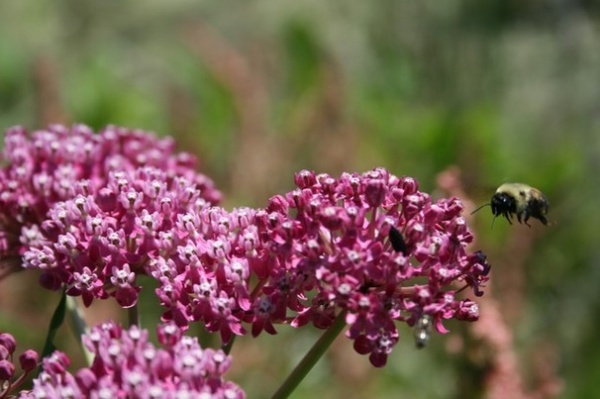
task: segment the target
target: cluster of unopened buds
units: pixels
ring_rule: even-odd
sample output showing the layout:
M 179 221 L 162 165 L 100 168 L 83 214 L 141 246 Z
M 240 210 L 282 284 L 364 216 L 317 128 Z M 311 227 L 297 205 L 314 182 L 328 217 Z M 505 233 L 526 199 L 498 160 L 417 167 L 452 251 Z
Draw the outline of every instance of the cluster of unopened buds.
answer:
M 264 331 L 274 335 L 277 323 L 299 327 L 309 323 L 327 330 L 338 317 L 344 317 L 356 352 L 369 355 L 372 365 L 383 366 L 399 337 L 397 321 L 414 326 L 418 345 L 425 343 L 431 327 L 445 334 L 444 319 L 477 320 L 478 305 L 457 293 L 471 287 L 476 297 L 482 294 L 480 286 L 488 280 L 489 266 L 481 252 L 469 253 L 466 248 L 473 238 L 461 214 L 463 206 L 457 198 L 433 200 L 409 177 L 396 177 L 381 167 L 362 174 L 344 173 L 337 178 L 304 170 L 295 175 L 296 190 L 272 197 L 263 209 L 239 208 L 228 211 L 218 206 L 221 196 L 209 178 L 194 171 L 193 156 L 174 153 L 171 139 L 157 139 L 145 132 L 109 127 L 95 134 L 83 126 L 54 126 L 30 135 L 19 127 L 7 131 L 4 156 L 6 164 L 0 172 L 0 253 L 5 259 L 17 257 L 25 268 L 42 270 L 41 285 L 53 289 L 64 289 L 68 296 L 81 296 L 86 307 L 95 299 L 114 297 L 123 308 L 135 307 L 141 288 L 138 276 L 150 276 L 159 282 L 155 292 L 164 308 L 163 321 L 184 330 L 192 323 L 202 323 L 209 332 L 219 332 L 224 344 L 249 329 L 254 337 Z
M 38 353 L 31 349 L 26 350 L 18 357 L 19 367 L 22 372 L 19 376 L 15 378 L 17 369 L 13 363 L 15 351 L 17 346 L 17 342 L 11 334 L 5 332 L 0 334 L 0 398 L 4 398 L 11 392 L 15 392 L 23 383 L 28 375 L 37 367 L 39 361 L 39 357 Z

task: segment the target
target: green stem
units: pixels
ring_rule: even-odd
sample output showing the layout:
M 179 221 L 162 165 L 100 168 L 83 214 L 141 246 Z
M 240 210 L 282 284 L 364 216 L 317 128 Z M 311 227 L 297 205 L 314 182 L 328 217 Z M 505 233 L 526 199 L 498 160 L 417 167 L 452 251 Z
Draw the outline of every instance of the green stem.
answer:
M 63 290 L 59 303 L 52 316 L 51 319 L 44 346 L 42 350 L 42 358 L 49 356 L 56 348 L 54 344 L 54 339 L 58 330 L 62 325 L 64 321 L 66 313 L 66 294 Z M 41 370 L 41 367 L 38 369 Z
M 328 349 L 335 339 L 343 330 L 346 325 L 345 320 L 346 311 L 342 311 L 337 317 L 334 322 L 324 333 L 296 367 L 272 397 L 272 399 L 283 399 L 288 397 L 297 387 L 303 379 Z
M 128 315 L 128 327 L 130 327 L 134 325 L 139 326 L 140 326 L 140 318 L 139 311 L 137 303 L 136 305 L 129 308 L 127 313 Z
M 235 335 L 234 335 L 227 344 L 223 345 L 222 346 L 221 348 L 227 355 L 231 353 L 230 352 L 235 341 Z
M 82 335 L 86 334 L 89 330 L 82 313 L 80 307 L 79 307 L 75 298 L 67 295 L 66 300 L 67 311 L 69 313 L 72 330 L 73 329 L 79 344 L 82 349 L 88 366 L 92 365 L 93 357 L 91 352 L 83 345 L 82 340 Z

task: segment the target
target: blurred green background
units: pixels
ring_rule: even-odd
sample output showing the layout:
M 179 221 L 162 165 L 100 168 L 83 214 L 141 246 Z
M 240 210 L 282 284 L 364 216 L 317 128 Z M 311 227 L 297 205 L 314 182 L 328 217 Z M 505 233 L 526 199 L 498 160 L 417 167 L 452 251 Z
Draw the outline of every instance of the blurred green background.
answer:
M 363 171 L 382 165 L 396 174 L 416 176 L 425 191 L 444 194 L 435 188 L 438 174 L 455 164 L 467 195 L 478 205 L 487 202 L 498 184 L 518 180 L 540 188 L 551 199 L 550 228 L 533 221 L 532 229 L 498 220 L 492 230 L 489 208 L 469 220 L 494 270 L 487 297 L 495 299 L 509 337 L 507 349 L 527 397 L 600 398 L 600 342 L 597 338 L 600 325 L 599 179 L 600 163 L 600 3 L 589 0 L 314 1 L 226 0 L 217 2 L 182 0 L 81 1 L 4 0 L 0 4 L 0 128 L 19 124 L 35 130 L 49 123 L 85 123 L 97 129 L 111 123 L 175 136 L 180 148 L 198 155 L 202 168 L 225 194 L 225 206 L 263 206 L 271 195 L 292 189 L 294 172 L 305 168 L 336 175 L 343 171 Z M 496 348 L 465 324 L 449 322 L 450 335 L 434 337 L 425 350 L 415 350 L 410 328 L 401 326 L 401 341 L 384 369 L 373 369 L 366 358 L 355 355 L 349 340 L 341 338 L 293 396 L 298 399 L 314 397 L 315 391 L 323 398 L 490 398 L 490 375 L 497 375 L 502 365 Z M 319 332 L 280 327 L 280 335 L 238 339 L 234 348 L 234 368 L 228 377 L 241 384 L 251 398 L 268 397 L 315 340 Z M 18 335 L 24 344 L 38 345 L 58 295 L 37 289 L 36 278 L 22 273 L 0 282 L 0 327 Z M 114 313 L 108 304 L 93 306 L 97 320 Z M 73 339 L 65 328 L 64 346 Z M 151 295 L 144 306 L 155 306 Z

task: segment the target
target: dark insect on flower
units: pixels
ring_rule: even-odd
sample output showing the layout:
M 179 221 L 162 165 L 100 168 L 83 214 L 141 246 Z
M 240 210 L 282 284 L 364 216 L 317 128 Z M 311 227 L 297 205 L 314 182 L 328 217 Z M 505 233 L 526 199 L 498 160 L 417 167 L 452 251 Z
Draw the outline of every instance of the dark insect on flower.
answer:
M 547 226 L 548 222 L 545 216 L 548 212 L 549 204 L 547 197 L 539 190 L 525 184 L 519 183 L 507 183 L 500 186 L 492 197 L 490 202 L 481 206 L 471 213 L 472 214 L 487 206 L 491 206 L 494 219 L 499 216 L 504 216 L 512 225 L 511 218 L 515 214 L 519 223 L 523 223 L 530 227 L 528 222 L 529 218 L 534 218 L 539 220 L 543 224 Z
M 401 252 L 402 254 L 406 256 L 408 252 L 408 248 L 407 244 L 401 234 L 395 227 L 391 226 L 388 236 L 393 249 L 397 252 Z
M 430 315 L 425 314 L 420 317 L 417 321 L 414 328 L 414 332 L 415 344 L 418 349 L 425 347 L 430 337 L 432 319 Z

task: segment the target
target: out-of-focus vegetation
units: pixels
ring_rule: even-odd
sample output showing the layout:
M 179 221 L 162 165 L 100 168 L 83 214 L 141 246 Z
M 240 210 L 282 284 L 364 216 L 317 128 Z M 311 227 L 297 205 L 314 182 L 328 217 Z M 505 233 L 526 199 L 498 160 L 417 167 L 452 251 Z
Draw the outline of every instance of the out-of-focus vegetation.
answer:
M 540 188 L 551 199 L 550 226 L 546 228 L 534 221 L 531 229 L 497 220 L 492 230 L 489 208 L 469 219 L 493 267 L 492 288 L 487 294 L 495 298 L 512 335 L 520 373 L 527 390 L 548 398 L 558 382 L 562 398 L 600 397 L 597 377 L 600 372 L 600 254 L 597 242 L 600 237 L 600 66 L 600 7 L 595 1 L 573 0 L 322 1 L 302 0 L 291 2 L 268 0 L 206 2 L 183 0 L 87 1 L 67 0 L 52 2 L 21 0 L 0 3 L 0 127 L 21 124 L 33 129 L 57 122 L 81 122 L 96 128 L 112 123 L 175 136 L 181 148 L 199 155 L 201 166 L 226 194 L 226 206 L 263 206 L 269 196 L 291 188 L 293 172 L 305 168 L 335 174 L 384 166 L 396 174 L 416 176 L 425 190 L 435 190 L 437 174 L 454 164 L 459 168 L 466 192 L 476 203 L 488 202 L 496 186 L 505 181 L 522 181 Z M 490 369 L 485 345 L 471 337 L 464 325 L 449 323 L 450 335 L 435 335 L 427 350 L 415 350 L 410 329 L 403 326 L 401 340 L 386 368 L 374 370 L 367 359 L 354 354 L 349 341 L 342 338 L 302 385 L 294 397 L 353 398 L 477 398 L 483 395 Z M 245 388 L 251 398 L 268 397 L 319 334 L 282 327 L 280 335 L 238 339 L 234 348 L 234 375 L 229 376 Z M 39 347 L 56 295 L 26 286 L 37 282 L 23 273 L 2 281 L 0 326 Z M 96 309 L 98 320 L 107 309 Z M 72 339 L 65 329 L 65 343 Z

